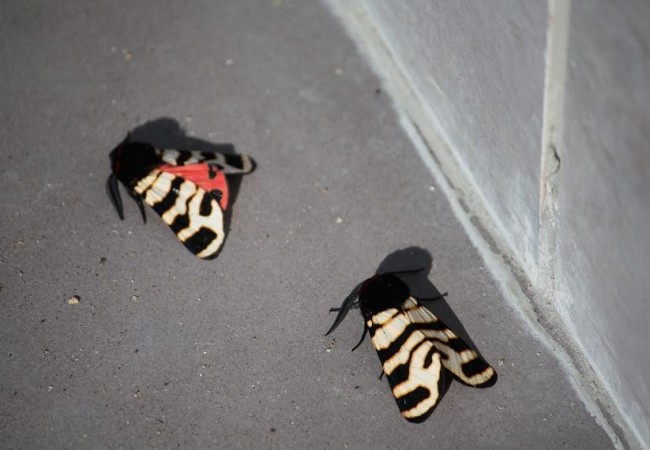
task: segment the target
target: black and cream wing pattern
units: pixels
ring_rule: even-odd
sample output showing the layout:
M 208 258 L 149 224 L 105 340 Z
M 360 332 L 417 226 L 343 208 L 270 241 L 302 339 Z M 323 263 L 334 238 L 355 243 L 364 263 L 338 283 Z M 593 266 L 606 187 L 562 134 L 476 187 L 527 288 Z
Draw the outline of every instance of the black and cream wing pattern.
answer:
M 423 306 L 411 295 L 408 286 L 394 274 L 383 274 L 374 276 L 360 284 L 346 300 L 341 308 L 334 308 L 339 314 L 334 324 L 327 334 L 331 333 L 339 324 L 349 309 L 359 307 L 365 320 L 364 334 L 369 331 L 373 345 L 382 364 L 382 371 L 387 377 L 393 395 L 403 417 L 411 422 L 420 422 L 426 419 L 437 405 L 450 375 L 466 385 L 476 387 L 488 387 L 496 383 L 497 373 L 487 362 L 432 313 Z
M 252 172 L 255 167 L 254 161 L 246 155 L 240 155 L 169 149 L 158 149 L 147 143 L 129 141 L 129 137 L 111 152 L 112 171 L 107 183 L 109 194 L 120 218 L 124 220 L 123 207 L 118 188 L 118 181 L 122 182 L 130 196 L 136 200 L 146 223 L 146 217 L 143 204 L 150 206 L 174 232 L 181 243 L 196 256 L 205 259 L 212 259 L 218 255 L 225 240 L 224 213 L 230 208 L 228 177 Z

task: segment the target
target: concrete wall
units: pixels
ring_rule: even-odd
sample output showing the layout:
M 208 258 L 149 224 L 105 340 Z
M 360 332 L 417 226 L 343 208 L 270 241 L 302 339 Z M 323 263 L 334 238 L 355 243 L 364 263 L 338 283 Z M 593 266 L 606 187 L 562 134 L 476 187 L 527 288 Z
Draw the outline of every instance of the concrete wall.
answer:
M 438 121 L 437 127 L 444 133 L 450 147 L 457 150 L 458 159 L 509 239 L 516 256 L 526 268 L 534 269 L 537 257 L 538 203 L 544 71 L 544 47 L 546 28 L 546 8 L 543 2 L 522 2 L 515 0 L 496 2 L 476 2 L 472 5 L 460 2 L 433 2 L 426 0 L 403 2 L 365 0 L 366 10 L 419 96 L 424 99 Z
M 565 323 L 642 445 L 650 446 L 650 216 L 650 3 L 640 0 L 623 3 L 598 0 L 587 2 L 550 1 L 454 2 L 363 0 L 361 19 L 371 23 L 418 98 L 430 111 L 430 126 L 442 139 L 495 227 L 501 242 L 507 242 L 516 265 L 527 275 L 535 297 L 553 301 Z M 453 181 L 458 174 L 445 174 Z M 354 8 L 342 2 L 340 8 Z
M 570 19 L 563 133 L 560 149 L 561 166 L 558 175 L 557 218 L 557 300 L 594 366 L 614 392 L 624 413 L 634 421 L 650 446 L 650 127 L 650 3 L 645 1 L 611 2 L 606 0 L 573 2 Z

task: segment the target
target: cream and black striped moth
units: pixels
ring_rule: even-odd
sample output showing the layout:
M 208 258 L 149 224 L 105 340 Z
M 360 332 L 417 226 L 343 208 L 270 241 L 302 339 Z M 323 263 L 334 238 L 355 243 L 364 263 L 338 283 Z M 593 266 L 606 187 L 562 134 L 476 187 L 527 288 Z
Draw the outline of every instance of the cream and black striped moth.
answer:
M 350 309 L 359 308 L 364 319 L 364 334 L 353 350 L 359 346 L 368 331 L 382 365 L 382 374 L 386 374 L 391 390 L 403 417 L 412 422 L 421 422 L 429 416 L 437 405 L 450 374 L 463 384 L 474 387 L 490 387 L 497 381 L 497 373 L 476 351 L 471 348 L 440 320 L 413 297 L 407 284 L 395 275 L 388 273 L 374 276 L 359 284 L 345 300 L 341 308 L 332 308 L 331 311 L 338 311 L 338 315 L 327 336 L 337 327 Z
M 152 207 L 174 232 L 179 240 L 195 255 L 204 259 L 212 259 L 217 256 L 223 245 L 225 238 L 224 213 L 229 206 L 228 176 L 251 173 L 255 167 L 254 161 L 245 155 L 165 149 L 158 149 L 147 143 L 139 142 L 129 142 L 129 136 L 110 153 L 112 172 L 107 181 L 109 195 L 121 219 L 124 219 L 123 207 L 118 188 L 118 180 L 124 184 L 128 193 L 137 202 L 145 222 L 146 218 L 143 202 Z

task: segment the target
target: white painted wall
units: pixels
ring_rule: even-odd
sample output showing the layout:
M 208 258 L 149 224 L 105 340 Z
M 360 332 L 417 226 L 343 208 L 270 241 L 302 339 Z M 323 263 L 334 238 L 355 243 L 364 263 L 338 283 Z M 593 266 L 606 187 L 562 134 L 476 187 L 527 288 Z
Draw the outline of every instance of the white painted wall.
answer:
M 388 52 L 374 63 L 385 78 L 403 77 L 421 106 L 415 107 L 406 89 L 395 97 L 396 105 L 408 111 L 427 109 L 430 122 L 418 124 L 423 134 L 437 134 L 446 149 L 431 148 L 446 174 L 467 202 L 470 215 L 489 215 L 487 230 L 497 242 L 506 242 L 515 267 L 526 274 L 536 301 L 551 301 L 560 312 L 560 316 L 607 389 L 641 445 L 650 446 L 650 25 L 650 3 L 644 0 L 631 0 L 627 2 L 550 0 L 550 4 L 541 1 L 455 2 L 364 0 L 357 2 L 336 2 L 339 9 L 350 9 L 349 27 L 374 28 Z M 388 68 L 387 58 L 400 70 Z M 447 163 L 450 154 L 456 166 Z
M 413 0 L 406 2 L 364 0 L 366 10 L 417 93 L 425 101 L 436 117 L 460 163 L 464 167 L 509 240 L 517 258 L 525 269 L 534 271 L 537 257 L 538 203 L 544 71 L 544 47 L 546 28 L 546 7 L 543 2 L 510 0 L 497 2 L 432 2 L 428 0 Z
M 650 3 L 646 1 L 611 2 L 607 0 L 592 0 L 585 2 L 573 1 L 569 29 L 567 78 L 565 86 L 563 140 L 559 147 L 561 164 L 558 174 L 556 298 L 579 339 L 580 344 L 601 376 L 613 391 L 623 412 L 632 419 L 650 446 Z

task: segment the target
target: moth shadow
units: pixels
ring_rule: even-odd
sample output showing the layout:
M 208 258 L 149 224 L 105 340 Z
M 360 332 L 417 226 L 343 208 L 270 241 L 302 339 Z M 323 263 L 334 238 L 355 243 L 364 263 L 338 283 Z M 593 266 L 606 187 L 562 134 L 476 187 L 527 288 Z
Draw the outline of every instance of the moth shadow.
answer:
M 169 117 L 161 117 L 138 126 L 130 131 L 130 140 L 146 142 L 157 148 L 166 149 L 187 150 L 205 152 L 217 152 L 229 155 L 236 154 L 235 146 L 231 143 L 215 143 L 191 136 L 187 135 L 186 131 L 182 128 L 178 121 Z M 229 205 L 227 209 L 224 213 L 224 229 L 227 234 L 230 229 L 233 208 L 237 198 L 240 189 L 242 176 L 238 175 L 228 175 L 226 178 L 228 184 L 229 196 Z
M 377 274 L 393 272 L 398 272 L 396 275 L 405 282 L 411 291 L 411 295 L 430 311 L 443 323 L 484 359 L 467 331 L 450 306 L 447 300 L 449 294 L 445 292 L 444 297 L 441 291 L 430 281 L 429 276 L 432 266 L 432 256 L 428 251 L 422 248 L 413 246 L 393 252 L 382 261 L 377 270 Z M 467 385 L 447 371 L 446 386 L 441 396 L 442 397 L 453 379 Z M 495 372 L 494 382 L 486 384 L 480 387 L 490 387 L 496 382 L 497 377 Z

